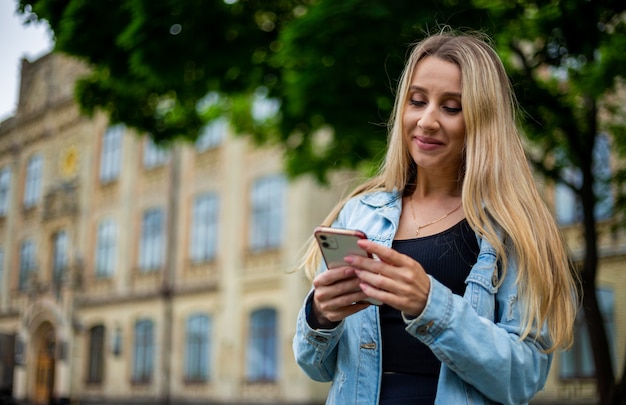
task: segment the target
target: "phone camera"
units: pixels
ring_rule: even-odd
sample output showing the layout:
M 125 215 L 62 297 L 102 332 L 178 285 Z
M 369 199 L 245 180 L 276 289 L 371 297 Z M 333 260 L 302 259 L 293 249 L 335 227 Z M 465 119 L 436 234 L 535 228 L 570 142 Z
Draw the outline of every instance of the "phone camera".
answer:
M 324 241 L 327 240 L 327 236 L 325 235 L 320 235 L 320 239 Z
M 330 246 L 331 245 L 327 242 L 323 242 L 322 245 L 324 248 L 329 248 Z

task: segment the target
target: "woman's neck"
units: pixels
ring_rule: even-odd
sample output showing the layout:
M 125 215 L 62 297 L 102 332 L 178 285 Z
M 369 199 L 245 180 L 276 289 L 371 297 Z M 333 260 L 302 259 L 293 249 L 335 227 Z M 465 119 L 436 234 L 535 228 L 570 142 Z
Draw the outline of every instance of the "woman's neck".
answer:
M 449 199 L 451 196 L 456 198 L 461 196 L 462 184 L 458 179 L 458 176 L 453 178 L 449 176 L 445 177 L 442 177 L 423 175 L 418 174 L 415 189 L 412 195 L 412 198 L 421 199 Z

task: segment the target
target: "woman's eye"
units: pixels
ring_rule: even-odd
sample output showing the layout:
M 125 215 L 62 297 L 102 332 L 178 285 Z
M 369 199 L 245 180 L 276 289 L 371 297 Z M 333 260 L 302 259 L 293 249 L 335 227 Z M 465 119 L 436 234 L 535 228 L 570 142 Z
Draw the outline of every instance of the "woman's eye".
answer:
M 457 114 L 461 112 L 462 110 L 462 108 L 450 107 L 444 106 L 443 109 L 447 112 L 451 114 Z
M 426 102 L 418 100 L 412 99 L 410 100 L 410 104 L 416 106 L 421 107 L 427 104 L 426 103 Z

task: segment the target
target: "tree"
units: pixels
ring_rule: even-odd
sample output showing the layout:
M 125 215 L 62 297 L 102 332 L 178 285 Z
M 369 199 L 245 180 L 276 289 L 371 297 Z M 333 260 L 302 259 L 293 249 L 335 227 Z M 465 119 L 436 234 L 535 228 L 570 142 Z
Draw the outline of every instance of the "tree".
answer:
M 471 24 L 478 26 L 488 23 L 488 12 L 452 2 L 422 1 L 418 6 L 410 2 L 390 2 L 378 0 L 321 0 L 302 17 L 292 20 L 279 35 L 283 48 L 274 56 L 281 67 L 281 86 L 274 93 L 283 103 L 280 137 L 287 150 L 289 171 L 296 174 L 311 172 L 323 180 L 327 170 L 342 167 L 358 167 L 364 163 L 371 168 L 371 159 L 382 159 L 387 140 L 387 120 L 392 109 L 394 90 L 410 45 L 431 27 L 436 31 L 439 20 L 452 25 Z M 332 129 L 330 135 L 320 142 L 316 132 L 324 127 Z
M 47 19 L 55 35 L 56 50 L 85 59 L 94 71 L 77 83 L 77 98 L 84 111 L 90 114 L 98 108 L 106 111 L 113 122 L 121 122 L 151 136 L 159 143 L 181 138 L 194 140 L 206 121 L 227 111 L 238 132 L 245 132 L 260 142 L 276 142 L 285 145 L 288 171 L 293 174 L 313 173 L 319 180 L 325 180 L 327 171 L 340 167 L 354 167 L 380 154 L 386 143 L 385 122 L 391 108 L 393 83 L 399 75 L 407 45 L 416 38 L 423 27 L 436 26 L 438 18 L 452 25 L 485 19 L 486 12 L 456 5 L 454 1 L 423 1 L 419 8 L 410 3 L 364 0 L 187 0 L 135 0 L 86 2 L 81 0 L 19 0 L 19 10 L 31 19 Z M 254 121 L 250 113 L 250 95 L 259 87 L 267 88 L 269 96 L 281 101 L 280 131 Z M 220 93 L 222 102 L 202 110 L 203 99 L 208 93 Z M 325 128 L 333 129 L 323 143 L 316 133 Z
M 275 83 L 277 70 L 265 61 L 265 55 L 270 54 L 277 38 L 279 26 L 293 17 L 295 10 L 308 0 L 245 0 L 240 1 L 168 0 L 83 1 L 79 0 L 20 0 L 19 9 L 29 20 L 46 19 L 55 35 L 55 50 L 83 59 L 92 67 L 92 73 L 77 83 L 77 98 L 83 110 L 89 114 L 100 108 L 107 112 L 113 122 L 122 122 L 142 133 L 147 132 L 159 143 L 182 138 L 194 140 L 211 112 L 200 109 L 204 97 L 211 92 L 225 93 L 234 97 L 251 92 L 256 87 Z
M 626 60 L 625 4 L 620 0 L 506 0 L 475 0 L 469 5 L 456 1 L 393 2 L 382 0 L 186 0 L 133 0 L 88 2 L 79 0 L 19 0 L 20 8 L 26 15 L 48 20 L 55 34 L 57 50 L 86 59 L 94 73 L 78 84 L 78 99 L 85 110 L 105 109 L 113 120 L 123 122 L 164 142 L 181 137 L 194 140 L 201 126 L 215 115 L 228 112 L 237 128 L 259 142 L 274 142 L 284 147 L 290 174 L 311 173 L 323 181 L 330 170 L 343 167 L 362 167 L 380 158 L 386 142 L 386 121 L 392 106 L 393 92 L 409 43 L 442 24 L 484 30 L 495 39 L 525 112 L 524 126 L 529 140 L 540 154 L 529 153 L 536 170 L 556 182 L 567 186 L 579 197 L 586 251 L 579 265 L 584 295 L 583 304 L 593 348 L 600 401 L 605 404 L 624 402 L 626 381 L 626 361 L 620 382 L 616 384 L 607 339 L 595 293 L 598 259 L 597 206 L 607 185 L 613 185 L 615 215 L 623 221 L 625 171 L 616 171 L 606 178 L 596 177 L 593 150 L 599 131 L 610 132 L 614 152 L 626 151 L 626 126 L 623 120 L 599 120 L 599 113 L 614 117 L 613 106 L 606 103 L 606 95 L 616 91 Z M 281 103 L 278 128 L 254 121 L 249 111 L 250 95 L 260 86 Z M 207 93 L 220 93 L 219 102 L 206 109 L 200 108 Z

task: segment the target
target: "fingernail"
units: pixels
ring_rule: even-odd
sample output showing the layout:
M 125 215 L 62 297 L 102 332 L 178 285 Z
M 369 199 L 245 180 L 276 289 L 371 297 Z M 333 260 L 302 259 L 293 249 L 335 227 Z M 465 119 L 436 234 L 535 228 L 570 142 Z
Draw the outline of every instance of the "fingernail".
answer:
M 352 264 L 353 262 L 354 261 L 352 256 L 346 256 L 348 257 L 344 257 L 344 261 L 349 264 Z

